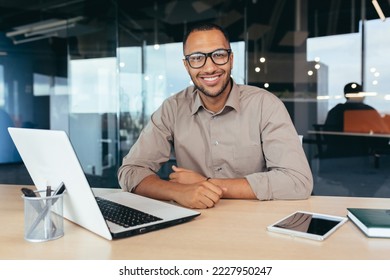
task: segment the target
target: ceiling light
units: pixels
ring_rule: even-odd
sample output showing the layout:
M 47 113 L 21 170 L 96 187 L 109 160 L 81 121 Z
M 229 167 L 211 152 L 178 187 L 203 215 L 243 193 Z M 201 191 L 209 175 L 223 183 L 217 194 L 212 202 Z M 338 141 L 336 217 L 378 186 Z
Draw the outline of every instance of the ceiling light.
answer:
M 14 30 L 6 33 L 6 36 L 12 39 L 15 45 L 17 44 L 34 41 L 55 36 L 59 36 L 59 32 L 63 30 L 67 30 L 75 27 L 77 22 L 85 18 L 80 16 L 68 19 L 51 19 L 17 27 L 14 28 Z
M 319 100 L 326 100 L 330 99 L 330 97 L 326 95 L 327 96 L 323 95 L 325 96 L 318 96 L 316 97 L 318 101 Z
M 52 37 L 58 36 L 58 33 L 50 33 L 50 34 L 38 36 L 28 38 L 24 39 L 19 39 L 17 40 L 13 38 L 13 42 L 15 45 L 30 42 L 35 41 Z
M 372 96 L 376 96 L 379 94 L 376 92 L 359 92 L 357 93 L 347 93 L 346 92 L 345 97 L 351 98 L 358 97 L 365 97 L 369 96 L 374 97 Z
M 378 14 L 378 15 L 383 22 L 384 20 L 385 22 L 386 18 L 378 2 L 376 1 L 378 0 L 372 0 L 372 3 L 375 9 Z
M 43 30 L 38 30 L 30 32 L 26 32 L 24 35 L 25 37 L 29 37 L 38 35 L 42 35 L 47 34 L 54 33 L 54 32 L 66 29 L 75 27 L 75 25 L 73 22 L 72 24 L 60 26 L 55 27 L 46 29 L 42 31 Z
M 53 28 L 57 28 L 57 30 L 62 29 L 60 28 L 61 26 L 63 30 L 64 29 L 70 24 L 75 23 L 83 19 L 83 17 L 76 17 L 71 19 L 63 20 L 53 19 L 45 21 L 30 24 L 21 26 L 19 27 L 15 27 L 16 30 L 11 32 L 6 33 L 7 38 L 8 37 L 13 37 L 18 35 L 22 35 L 30 33 L 30 34 L 33 32 L 41 34 L 45 34 L 51 32 Z

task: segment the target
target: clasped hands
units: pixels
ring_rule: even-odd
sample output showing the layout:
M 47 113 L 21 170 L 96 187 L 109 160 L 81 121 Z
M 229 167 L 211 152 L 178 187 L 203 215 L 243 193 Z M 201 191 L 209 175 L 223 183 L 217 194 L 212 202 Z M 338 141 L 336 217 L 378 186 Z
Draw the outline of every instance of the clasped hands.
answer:
M 181 193 L 176 199 L 176 202 L 190 208 L 209 208 L 215 206 L 223 196 L 225 190 L 212 182 L 208 181 L 206 177 L 198 173 L 191 170 L 172 166 L 173 171 L 170 175 L 169 178 L 171 182 L 179 183 L 185 185 L 187 185 L 180 189 Z

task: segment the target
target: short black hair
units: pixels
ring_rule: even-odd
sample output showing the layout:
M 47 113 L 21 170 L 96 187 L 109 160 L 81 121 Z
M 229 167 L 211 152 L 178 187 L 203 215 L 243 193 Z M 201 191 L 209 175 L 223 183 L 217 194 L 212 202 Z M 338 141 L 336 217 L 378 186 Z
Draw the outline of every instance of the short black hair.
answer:
M 209 23 L 205 22 L 206 23 L 198 23 L 190 27 L 186 33 L 185 34 L 183 40 L 183 52 L 189 36 L 192 32 L 201 31 L 219 30 L 224 36 L 230 46 L 230 41 L 229 36 L 226 30 L 221 26 L 213 23 Z
M 355 82 L 353 82 L 346 84 L 344 87 L 344 95 L 351 93 L 357 93 L 362 92 L 362 86 L 359 84 Z

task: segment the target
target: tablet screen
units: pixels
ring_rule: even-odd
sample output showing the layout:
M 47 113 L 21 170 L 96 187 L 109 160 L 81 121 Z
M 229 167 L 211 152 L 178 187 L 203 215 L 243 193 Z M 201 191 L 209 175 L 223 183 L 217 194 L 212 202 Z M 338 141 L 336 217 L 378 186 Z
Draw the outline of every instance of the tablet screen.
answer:
M 347 219 L 343 217 L 333 216 L 304 212 L 296 212 L 291 215 L 279 221 L 272 225 L 267 229 L 278 232 L 321 240 L 324 239 L 331 233 L 339 226 L 344 223 Z

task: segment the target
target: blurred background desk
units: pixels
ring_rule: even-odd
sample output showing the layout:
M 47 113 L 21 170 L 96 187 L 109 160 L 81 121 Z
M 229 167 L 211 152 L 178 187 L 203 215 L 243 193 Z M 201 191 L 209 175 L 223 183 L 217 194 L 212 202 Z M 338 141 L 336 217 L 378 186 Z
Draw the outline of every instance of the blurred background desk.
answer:
M 332 131 L 324 131 L 310 130 L 309 129 L 308 134 L 312 134 L 317 135 L 317 134 L 326 135 L 330 135 L 349 136 L 370 137 L 382 138 L 386 138 L 390 139 L 390 134 L 369 133 L 348 132 Z
M 318 153 L 319 157 L 337 157 L 370 155 L 374 156 L 375 162 L 375 167 L 379 168 L 379 159 L 382 154 L 390 154 L 390 134 L 368 133 L 350 132 L 330 131 L 322 130 L 318 124 L 315 130 L 309 130 L 307 135 L 314 135 L 315 139 L 314 141 L 317 145 Z
M 314 188 L 314 195 L 321 195 L 371 197 L 390 197 L 390 145 L 389 147 L 390 134 L 377 134 L 331 131 L 325 131 L 320 128 L 321 125 L 316 125 L 314 130 L 309 130 L 307 138 L 305 140 L 308 158 L 315 179 Z
M 389 207 L 390 200 L 375 198 L 313 197 L 307 200 L 293 201 L 222 200 L 216 207 L 205 210 L 201 210 L 202 214 L 194 220 L 184 224 L 138 236 L 112 241 L 108 241 L 70 222 L 65 221 L 65 235 L 58 240 L 41 243 L 31 243 L 23 240 L 23 203 L 20 192 L 21 186 L 11 185 L 0 185 L 0 214 L 3 225 L 0 235 L 0 259 L 125 259 L 156 260 L 160 259 L 173 260 L 230 259 L 234 260 L 259 259 L 390 259 L 390 243 L 388 239 L 367 239 L 350 221 L 345 224 L 326 240 L 321 242 L 292 237 L 267 231 L 266 226 L 297 210 L 302 210 L 334 215 L 346 216 L 346 207 L 371 207 L 384 208 Z

